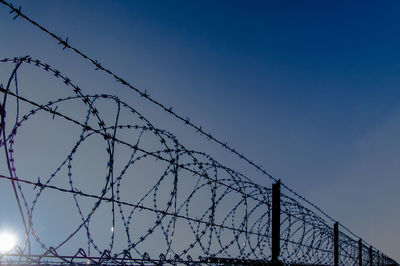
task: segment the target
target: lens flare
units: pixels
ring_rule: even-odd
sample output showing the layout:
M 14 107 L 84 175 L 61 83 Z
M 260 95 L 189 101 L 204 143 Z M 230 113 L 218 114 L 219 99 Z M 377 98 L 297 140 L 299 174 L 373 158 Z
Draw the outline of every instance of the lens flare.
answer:
M 0 235 L 0 252 L 3 253 L 7 252 L 11 250 L 15 247 L 16 243 L 16 239 L 15 235 L 9 232 L 1 232 Z

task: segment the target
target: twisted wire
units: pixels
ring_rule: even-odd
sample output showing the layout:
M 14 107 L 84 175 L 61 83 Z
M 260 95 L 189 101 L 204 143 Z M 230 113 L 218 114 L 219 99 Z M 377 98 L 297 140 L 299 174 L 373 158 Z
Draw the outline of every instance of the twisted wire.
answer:
M 3 96 L 1 129 L 3 133 L 0 144 L 5 150 L 11 170 L 9 175 L 0 175 L 0 179 L 14 182 L 28 221 L 24 246 L 16 248 L 16 253 L 0 256 L 0 260 L 25 263 L 68 263 L 145 264 L 165 263 L 169 264 L 224 263 L 250 264 L 271 261 L 271 223 L 272 189 L 253 183 L 249 177 L 221 164 L 205 153 L 189 149 L 182 145 L 172 133 L 155 127 L 148 119 L 134 108 L 113 95 L 88 95 L 68 77 L 49 65 L 28 56 L 19 58 L 4 58 L 0 62 L 15 64 L 9 80 L 14 80 L 13 86 L 0 87 Z M 281 197 L 281 261 L 287 264 L 302 263 L 324 265 L 333 264 L 333 231 L 330 221 L 308 208 L 299 200 L 283 193 Z M 79 130 L 77 141 L 47 176 L 19 176 L 18 171 L 24 166 L 18 164 L 18 136 L 25 131 L 29 132 L 29 122 L 37 117 L 49 122 L 61 120 Z M 43 199 L 52 191 L 57 192 L 57 196 L 74 203 L 77 217 L 70 232 L 65 232 L 55 244 L 39 232 L 37 223 L 40 218 Z M 33 66 L 52 76 L 70 90 L 71 95 L 48 101 L 32 100 L 22 96 L 24 86 L 18 79 L 21 65 Z M 80 153 L 94 139 L 104 142 L 106 158 L 103 179 L 95 178 L 96 192 L 81 182 L 78 163 L 83 159 Z M 340 265 L 354 264 L 357 260 L 357 241 L 341 231 L 340 238 Z M 105 207 L 110 218 L 108 241 L 101 240 L 96 233 L 99 227 L 107 231 L 105 227 L 99 225 L 100 215 Z M 142 171 L 136 170 L 141 164 L 150 165 L 160 171 L 148 183 L 140 176 Z M 136 177 L 137 184 L 143 188 L 136 191 L 137 195 L 130 194 L 129 181 Z M 73 241 L 79 241 L 79 249 L 71 256 L 66 247 Z M 65 106 L 79 103 L 83 111 L 76 114 Z M 114 115 L 110 120 L 105 118 L 104 107 L 114 111 Z M 39 246 L 42 254 L 31 254 L 30 246 Z M 395 263 L 392 259 L 382 256 L 381 260 Z M 16 107 L 14 112 L 10 101 L 13 97 Z M 378 261 L 377 252 L 374 248 L 374 261 Z M 145 223 L 140 224 L 141 218 Z
M 192 128 L 202 136 L 204 136 L 209 140 L 214 142 L 234 154 L 259 171 L 264 175 L 273 181 L 277 182 L 279 180 L 273 176 L 259 164 L 250 159 L 242 153 L 236 150 L 233 146 L 228 144 L 228 143 L 217 138 L 209 132 L 203 129 L 203 127 L 191 122 L 188 116 L 181 115 L 172 110 L 174 107 L 168 107 L 155 99 L 148 94 L 146 90 L 145 91 L 141 90 L 110 70 L 111 69 L 105 67 L 97 60 L 87 55 L 76 47 L 70 45 L 68 36 L 64 39 L 60 36 L 52 32 L 29 17 L 22 12 L 22 7 L 16 8 L 10 3 L 4 0 L 0 0 L 1 3 L 10 9 L 10 14 L 15 14 L 14 19 L 20 17 L 27 21 L 57 41 L 64 51 L 67 49 L 72 51 L 95 66 L 95 70 L 100 70 L 113 77 L 115 81 L 139 94 L 140 96 L 157 106 L 170 115 L 181 121 L 186 125 Z M 311 206 L 333 222 L 335 222 L 335 220 L 315 204 L 296 192 L 285 184 L 281 183 L 281 185 L 291 193 Z M 341 226 L 358 239 L 359 237 L 344 226 Z

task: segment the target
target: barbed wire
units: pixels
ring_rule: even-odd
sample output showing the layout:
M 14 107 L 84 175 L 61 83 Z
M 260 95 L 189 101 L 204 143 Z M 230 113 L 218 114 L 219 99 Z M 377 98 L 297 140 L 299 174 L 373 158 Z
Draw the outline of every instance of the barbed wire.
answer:
M 160 107 L 169 114 L 182 121 L 187 125 L 191 127 L 204 136 L 220 145 L 224 148 L 235 154 L 268 177 L 274 181 L 278 180 L 270 174 L 258 164 L 249 159 L 226 142 L 219 140 L 210 133 L 208 133 L 199 126 L 191 122 L 187 116 L 183 116 L 173 111 L 171 106 L 168 108 L 163 104 L 151 97 L 150 97 L 148 93 L 137 88 L 107 68 L 103 67 L 100 62 L 87 55 L 76 48 L 70 45 L 68 37 L 64 39 L 39 24 L 22 13 L 22 7 L 17 8 L 6 1 L 0 0 L 0 2 L 10 8 L 10 14 L 15 14 L 14 19 L 21 17 L 29 22 L 58 41 L 58 44 L 62 46 L 63 50 L 68 49 L 72 50 L 80 56 L 94 64 L 96 68 L 94 69 L 103 71 L 112 76 L 115 80 L 123 85 L 132 89 L 141 96 L 148 100 L 152 103 Z M 284 184 L 281 185 L 286 188 L 286 189 L 300 199 L 307 203 L 333 222 L 336 221 L 316 205 Z M 360 238 L 344 225 L 340 226 L 347 231 L 347 232 L 357 238 Z M 64 82 L 69 83 L 68 78 Z M 114 193 L 114 188 L 112 188 L 112 192 Z M 115 216 L 113 208 L 113 217 Z M 17 116 L 16 120 L 18 120 Z
M 26 57 L 0 59 L 1 63 L 15 64 L 5 88 L 0 83 L 0 92 L 4 95 L 1 107 L 1 138 L 0 147 L 4 148 L 10 175 L 0 175 L 0 180 L 8 180 L 16 184 L 15 191 L 20 196 L 22 217 L 27 217 L 25 245 L 16 249 L 17 253 L 3 255 L 0 261 L 28 263 L 102 263 L 112 265 L 169 263 L 174 264 L 222 264 L 226 263 L 249 264 L 269 263 L 271 259 L 271 222 L 272 194 L 271 189 L 254 183 L 244 174 L 222 165 L 206 153 L 189 149 L 182 145 L 172 133 L 155 127 L 148 119 L 134 108 L 115 96 L 106 94 L 88 95 L 68 77 L 48 64 Z M 281 261 L 287 264 L 303 263 L 324 265 L 333 264 L 333 230 L 330 221 L 305 206 L 297 199 L 283 193 L 281 199 Z M 23 162 L 18 159 L 18 138 L 42 134 L 59 121 L 65 122 L 65 130 L 76 129 L 77 138 L 71 149 L 57 143 L 59 150 L 68 149 L 54 169 L 47 164 L 48 174 L 37 177 L 35 169 L 26 170 Z M 25 84 L 20 79 L 21 65 L 33 66 L 48 74 L 69 89 L 68 96 L 47 101 L 37 93 L 35 101 L 23 96 Z M 51 193 L 53 201 L 62 200 L 63 207 L 68 202 L 75 211 L 75 219 L 69 218 L 70 232 L 57 232 L 57 242 L 54 236 L 47 236 L 38 230 L 38 224 L 44 212 L 49 212 L 45 199 Z M 99 173 L 78 165 L 85 161 L 89 158 L 84 157 L 85 147 L 91 151 L 94 147 L 92 141 L 104 147 L 105 168 Z M 341 232 L 341 264 L 345 265 L 357 263 L 357 241 Z M 35 132 L 30 121 L 42 121 L 39 132 Z M 140 178 L 143 174 L 139 167 L 145 167 L 146 172 L 151 172 L 147 178 Z M 71 251 L 70 243 L 78 243 L 79 251 Z M 107 240 L 98 234 L 99 230 L 110 234 Z M 45 147 L 47 139 L 42 143 L 38 141 L 39 150 Z M 381 255 L 382 259 L 389 263 L 394 261 Z M 36 252 L 40 248 L 41 254 L 31 253 L 31 246 Z M 374 259 L 378 261 L 379 253 L 374 252 Z M 108 218 L 110 223 L 105 224 L 100 221 Z M 24 148 L 33 149 L 33 143 Z M 151 169 L 158 170 L 152 174 Z M 70 218 L 73 211 L 69 210 Z
M 14 19 L 21 17 L 57 41 L 63 50 L 69 49 L 95 66 L 95 70 L 99 70 L 104 72 L 113 77 L 115 81 L 139 94 L 140 96 L 159 107 L 164 111 L 170 115 L 181 121 L 186 125 L 192 128 L 202 136 L 204 136 L 209 140 L 221 145 L 221 147 L 231 152 L 259 171 L 274 182 L 278 182 L 278 178 L 276 178 L 267 172 L 261 165 L 256 163 L 247 156 L 239 152 L 231 145 L 226 142 L 221 140 L 205 130 L 200 126 L 191 121 L 188 116 L 181 115 L 173 111 L 173 107 L 168 107 L 162 103 L 156 100 L 148 94 L 146 90 L 141 90 L 107 68 L 99 61 L 87 55 L 77 48 L 71 45 L 68 36 L 64 39 L 60 36 L 52 32 L 29 17 L 22 13 L 22 7 L 16 8 L 10 3 L 4 0 L 0 0 L 1 3 L 11 9 L 10 14 L 15 14 Z M 337 221 L 330 216 L 315 204 L 283 183 L 280 184 L 291 193 L 314 208 L 333 222 Z M 342 227 L 355 237 L 360 238 L 344 225 L 343 224 Z

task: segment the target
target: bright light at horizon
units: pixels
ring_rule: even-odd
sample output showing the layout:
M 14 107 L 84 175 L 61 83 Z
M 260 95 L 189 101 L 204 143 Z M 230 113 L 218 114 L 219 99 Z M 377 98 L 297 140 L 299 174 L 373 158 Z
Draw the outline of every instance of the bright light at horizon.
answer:
M 16 245 L 16 239 L 15 235 L 9 232 L 1 232 L 0 235 L 0 251 L 1 253 L 5 253 L 13 249 Z

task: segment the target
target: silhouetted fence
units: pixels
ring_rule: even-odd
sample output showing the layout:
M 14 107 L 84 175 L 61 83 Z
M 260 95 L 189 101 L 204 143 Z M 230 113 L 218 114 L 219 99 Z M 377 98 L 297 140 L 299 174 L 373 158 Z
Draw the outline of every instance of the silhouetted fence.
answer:
M 25 232 L 23 244 L 16 248 L 13 254 L 3 255 L 2 261 L 16 263 L 57 263 L 152 264 L 164 263 L 177 264 L 281 264 L 304 265 L 397 265 L 397 263 L 358 238 L 349 231 L 322 214 L 302 198 L 295 195 L 278 181 L 269 188 L 256 184 L 248 177 L 219 163 L 208 154 L 185 148 L 172 133 L 155 127 L 146 117 L 116 96 L 108 95 L 88 95 L 69 78 L 46 63 L 27 57 L 0 60 L 14 65 L 10 75 L 0 89 L 3 96 L 1 116 L 1 147 L 7 156 L 2 159 L 6 166 L 0 178 L 11 183 L 18 204 L 22 227 Z M 36 85 L 28 89 L 32 82 L 22 79 L 21 65 L 33 66 L 52 76 L 56 85 L 44 94 L 38 93 L 43 89 Z M 59 93 L 64 97 L 49 99 Z M 47 226 L 50 233 L 40 229 Z M 44 218 L 50 212 L 52 219 Z
M 0 178 L 3 197 L 10 189 L 17 205 L 10 212 L 18 213 L 20 222 L 15 222 L 24 233 L 20 245 L 11 252 L 0 255 L 0 262 L 14 264 L 101 264 L 114 265 L 137 264 L 211 264 L 370 265 L 399 265 L 394 261 L 362 240 L 315 205 L 276 179 L 260 166 L 225 142 L 218 139 L 204 129 L 153 98 L 70 44 L 68 38 L 61 38 L 25 15 L 22 11 L 6 1 L 0 0 L 15 18 L 24 19 L 58 42 L 63 49 L 68 49 L 94 65 L 96 69 L 112 77 L 123 87 L 129 88 L 143 99 L 160 108 L 212 142 L 221 146 L 273 181 L 272 188 L 253 183 L 251 178 L 218 162 L 208 154 L 185 147 L 173 133 L 156 127 L 140 112 L 116 96 L 107 94 L 88 94 L 64 74 L 47 64 L 31 57 L 7 58 L 0 61 L 13 66 L 6 78 L 2 77 L 0 91 L 3 97 L 0 105 L 1 125 L 0 147 L 6 154 L 0 160 Z M 22 79 L 21 65 L 36 67 L 40 72 L 30 72 L 29 78 Z M 36 80 L 55 80 L 51 85 L 39 85 Z

